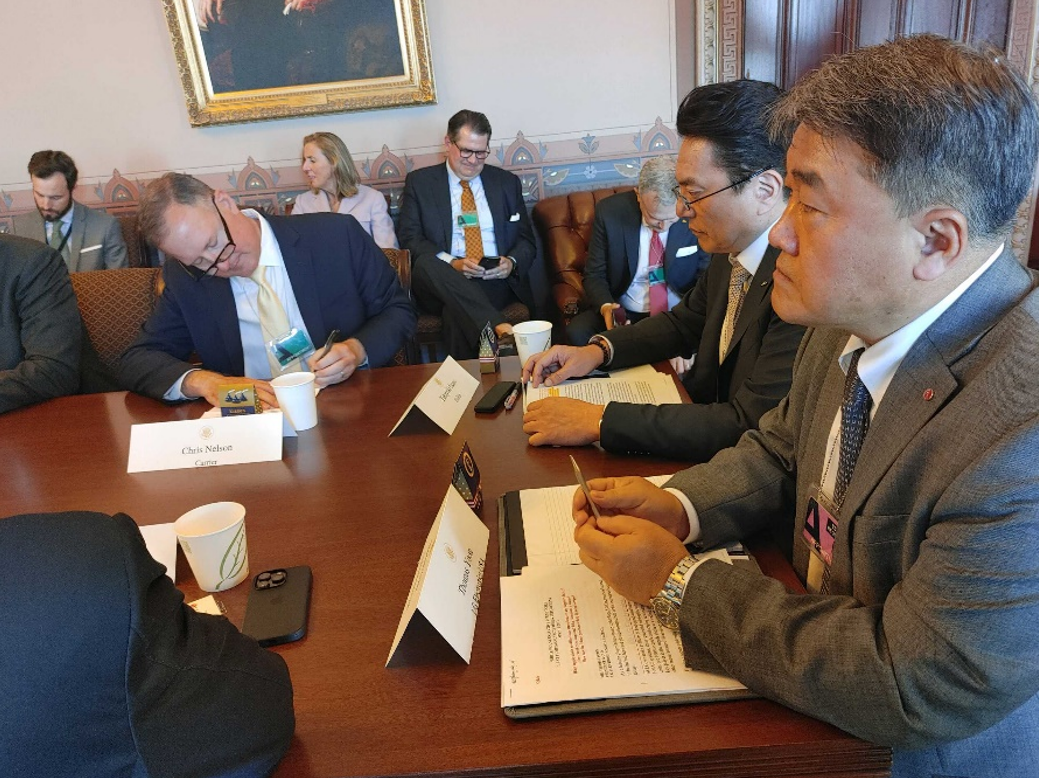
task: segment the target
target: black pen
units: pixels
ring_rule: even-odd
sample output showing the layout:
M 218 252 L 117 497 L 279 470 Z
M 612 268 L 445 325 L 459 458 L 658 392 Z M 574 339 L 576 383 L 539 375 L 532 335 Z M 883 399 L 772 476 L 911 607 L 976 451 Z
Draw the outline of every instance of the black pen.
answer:
M 322 359 L 330 352 L 331 348 L 340 334 L 339 329 L 333 329 L 326 340 L 322 350 L 318 356 L 318 360 Z

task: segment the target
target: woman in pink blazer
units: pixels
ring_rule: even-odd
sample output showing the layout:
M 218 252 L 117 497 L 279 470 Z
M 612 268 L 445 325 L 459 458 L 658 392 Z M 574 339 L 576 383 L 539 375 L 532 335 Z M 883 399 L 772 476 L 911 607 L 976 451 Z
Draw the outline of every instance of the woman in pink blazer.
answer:
M 319 132 L 304 137 L 302 169 L 312 189 L 298 196 L 292 211 L 292 215 L 319 212 L 333 212 L 352 215 L 373 238 L 380 248 L 398 248 L 399 246 L 384 196 L 375 189 L 361 184 L 349 150 L 340 138 L 333 133 Z

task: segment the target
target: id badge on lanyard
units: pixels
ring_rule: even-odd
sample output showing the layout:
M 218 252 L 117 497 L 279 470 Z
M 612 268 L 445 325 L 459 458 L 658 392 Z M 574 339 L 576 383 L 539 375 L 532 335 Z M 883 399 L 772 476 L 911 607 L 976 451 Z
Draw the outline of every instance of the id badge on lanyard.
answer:
M 313 351 L 313 347 L 306 333 L 292 327 L 287 333 L 278 338 L 271 339 L 266 345 L 268 349 L 277 361 L 283 371 L 309 352 Z
M 839 526 L 838 511 L 832 500 L 816 485 L 812 485 L 811 492 L 815 495 L 809 498 L 804 519 L 801 538 L 811 553 L 806 579 L 807 588 L 813 592 L 819 592 L 824 574 L 832 563 L 834 546 Z

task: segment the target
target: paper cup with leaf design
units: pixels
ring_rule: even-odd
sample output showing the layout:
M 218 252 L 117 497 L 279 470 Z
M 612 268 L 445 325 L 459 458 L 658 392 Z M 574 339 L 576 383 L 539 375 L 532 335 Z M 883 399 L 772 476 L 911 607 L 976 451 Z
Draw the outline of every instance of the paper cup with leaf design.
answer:
M 186 513 L 175 521 L 174 530 L 200 588 L 208 592 L 226 591 L 247 578 L 249 573 L 245 527 L 244 522 L 246 511 L 243 505 L 233 502 L 220 502 L 201 506 Z

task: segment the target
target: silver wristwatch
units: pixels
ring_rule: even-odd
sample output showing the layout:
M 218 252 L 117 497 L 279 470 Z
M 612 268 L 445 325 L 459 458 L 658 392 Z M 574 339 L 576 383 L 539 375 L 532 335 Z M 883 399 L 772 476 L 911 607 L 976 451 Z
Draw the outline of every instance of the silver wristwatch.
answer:
M 685 556 L 674 568 L 665 583 L 663 588 L 651 601 L 653 610 L 658 619 L 665 628 L 678 631 L 679 627 L 679 612 L 685 592 L 685 575 L 693 564 L 695 559 L 691 556 Z

